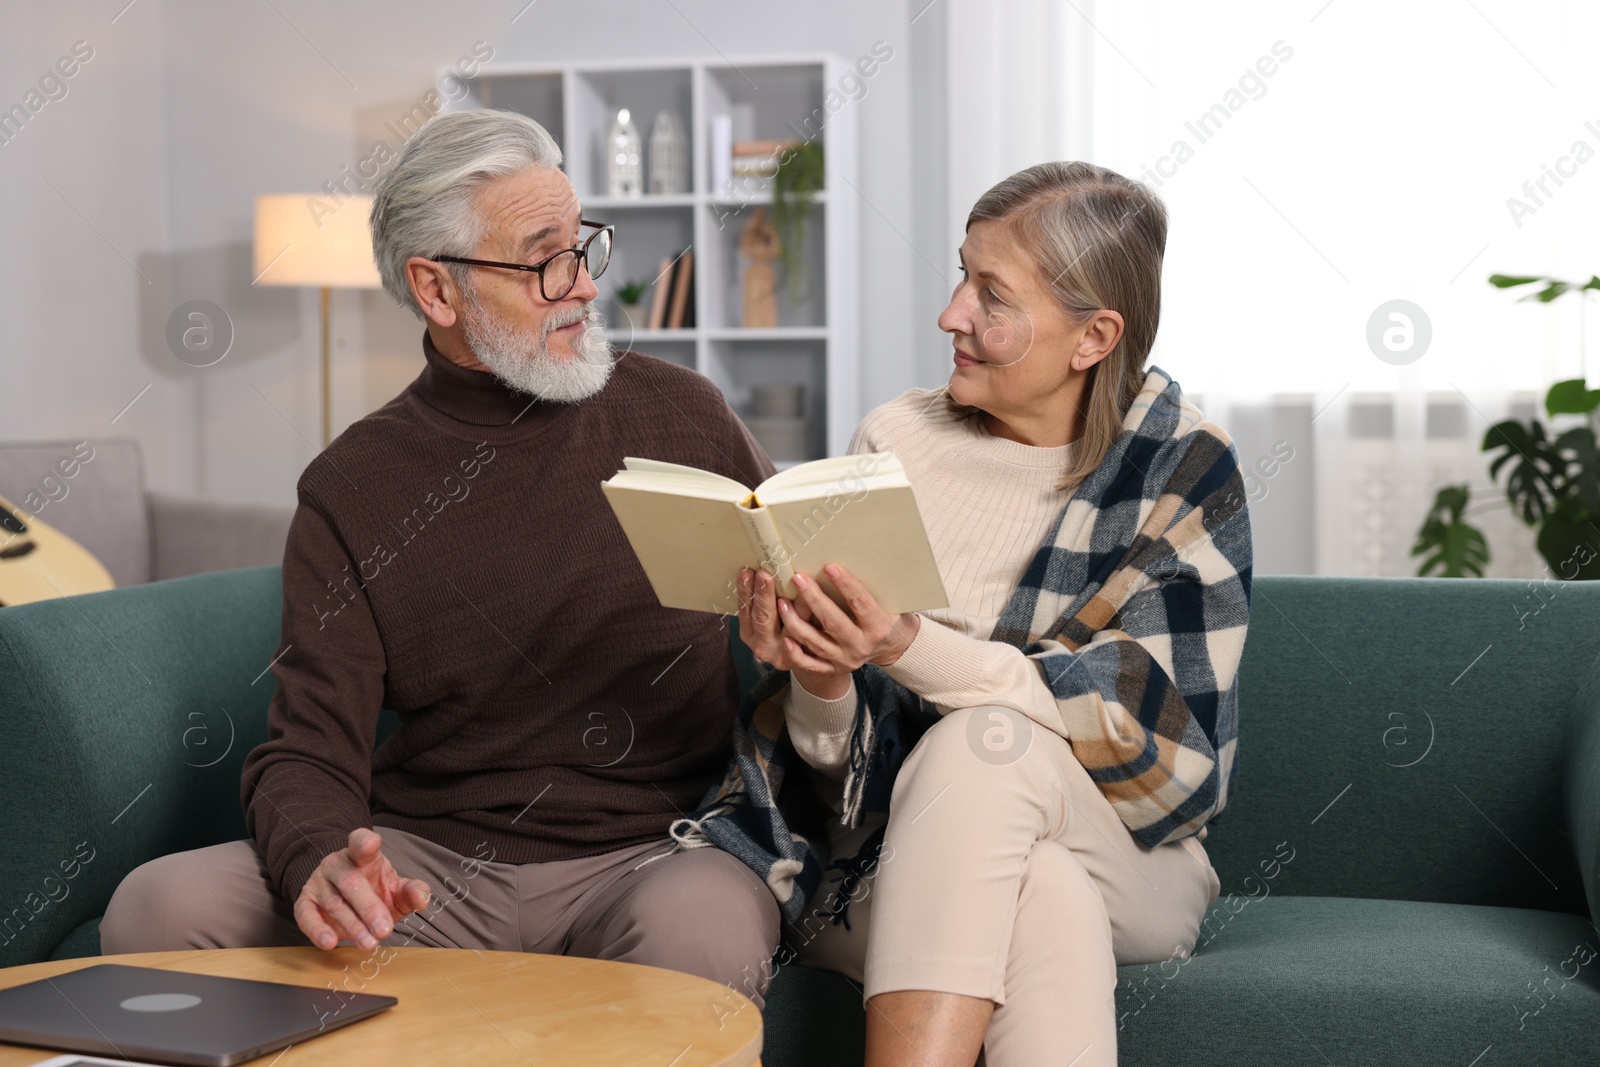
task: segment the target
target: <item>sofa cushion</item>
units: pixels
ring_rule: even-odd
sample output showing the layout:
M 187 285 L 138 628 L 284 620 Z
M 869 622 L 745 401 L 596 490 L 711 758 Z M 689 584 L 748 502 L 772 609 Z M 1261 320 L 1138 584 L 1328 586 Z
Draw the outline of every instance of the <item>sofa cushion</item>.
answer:
M 1342 1063 L 1447 1063 L 1465 1066 L 1492 1047 L 1483 1063 L 1596 1063 L 1600 1026 L 1600 937 L 1582 916 L 1520 909 L 1351 898 L 1268 896 L 1262 899 L 1223 898 L 1211 912 L 1222 919 L 1188 961 L 1120 968 L 1117 998 L 1123 1063 L 1182 1063 L 1195 1067 Z
M 291 507 L 233 503 L 153 492 L 148 492 L 152 560 L 151 580 L 160 580 L 220 570 L 282 564 L 287 534 L 295 509 Z
M 48 959 L 55 960 L 94 957 L 102 954 L 99 930 L 103 915 L 88 919 L 72 930 L 50 954 Z
M 1237 792 L 1204 843 L 1227 892 L 1249 892 L 1243 880 L 1285 840 L 1296 850 L 1291 884 L 1272 891 L 1309 895 L 1421 900 L 1588 913 L 1563 809 L 1562 785 L 1568 732 L 1600 677 L 1600 582 L 1563 582 L 1554 592 L 1509 580 L 1376 579 L 1264 577 L 1256 581 L 1240 679 L 1240 726 Z
M 773 976 L 763 1013 L 764 1039 L 761 1063 L 766 1067 L 854 1067 L 864 1061 L 865 1021 L 861 987 L 839 974 L 796 965 L 780 966 Z
M 1286 1064 L 1469 1064 L 1491 1047 L 1481 1063 L 1592 1063 L 1600 1030 L 1600 938 L 1582 917 L 1521 909 L 1346 898 L 1270 897 L 1219 899 L 1199 949 L 1189 960 L 1118 968 L 1119 1062 L 1131 1064 L 1183 1064 L 1187 1067 L 1281 1067 Z M 864 1015 L 858 986 L 837 974 L 786 966 L 774 976 L 766 1013 L 766 1067 L 858 1067 L 862 1061 Z
M 35 442 L 0 443 L 0 495 L 82 545 L 105 566 L 118 586 L 148 582 L 151 575 L 151 542 L 140 450 L 136 440 L 121 438 Z

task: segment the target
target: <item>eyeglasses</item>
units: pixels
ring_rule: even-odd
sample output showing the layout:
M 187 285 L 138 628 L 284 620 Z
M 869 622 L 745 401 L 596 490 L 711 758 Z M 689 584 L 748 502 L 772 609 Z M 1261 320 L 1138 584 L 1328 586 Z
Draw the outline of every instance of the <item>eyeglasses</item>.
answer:
M 531 265 L 483 260 L 456 256 L 440 255 L 429 257 L 437 261 L 500 268 L 539 274 L 541 295 L 547 301 L 556 301 L 565 298 L 575 285 L 578 275 L 578 266 L 581 260 L 593 280 L 600 277 L 608 265 L 614 241 L 615 226 L 581 219 L 579 225 L 599 228 L 582 245 L 557 252 L 539 263 Z

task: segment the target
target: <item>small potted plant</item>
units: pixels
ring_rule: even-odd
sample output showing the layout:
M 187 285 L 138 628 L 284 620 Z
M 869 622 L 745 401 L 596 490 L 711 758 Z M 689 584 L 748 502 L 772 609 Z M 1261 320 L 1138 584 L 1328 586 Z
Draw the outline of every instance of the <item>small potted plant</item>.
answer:
M 634 330 L 641 330 L 646 328 L 647 315 L 643 300 L 649 285 L 648 280 L 625 280 L 613 290 L 618 312 L 618 325 L 625 325 Z
M 781 154 L 773 185 L 773 222 L 777 230 L 786 285 L 791 303 L 801 304 L 810 299 L 810 278 L 806 268 L 804 252 L 806 226 L 814 208 L 813 195 L 824 188 L 823 148 L 815 142 L 807 140 Z

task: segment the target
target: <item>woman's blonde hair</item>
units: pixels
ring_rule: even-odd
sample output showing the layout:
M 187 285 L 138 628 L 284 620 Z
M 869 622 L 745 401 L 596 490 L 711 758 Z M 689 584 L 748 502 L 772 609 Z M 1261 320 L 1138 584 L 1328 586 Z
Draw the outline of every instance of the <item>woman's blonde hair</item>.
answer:
M 1063 476 L 1063 489 L 1079 482 L 1098 466 L 1122 431 L 1122 422 L 1144 382 L 1144 365 L 1154 341 L 1160 314 L 1161 273 L 1168 225 L 1165 207 L 1149 188 L 1109 169 L 1082 161 L 1041 163 L 1004 179 L 981 196 L 968 214 L 967 229 L 980 220 L 1002 223 L 1034 264 L 1071 323 L 1080 324 L 1098 309 L 1116 310 L 1124 318 L 1124 332 L 1112 352 L 1089 370 L 1084 427 Z M 981 409 L 949 401 L 955 414 L 975 418 Z

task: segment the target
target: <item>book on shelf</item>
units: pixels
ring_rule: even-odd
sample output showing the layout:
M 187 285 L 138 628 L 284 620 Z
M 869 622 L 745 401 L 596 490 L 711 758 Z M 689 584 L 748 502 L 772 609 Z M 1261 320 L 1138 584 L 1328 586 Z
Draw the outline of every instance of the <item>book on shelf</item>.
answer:
M 732 194 L 732 116 L 728 114 L 718 114 L 710 116 L 710 136 L 711 188 L 713 195 L 727 196 Z
M 694 302 L 693 298 L 694 282 L 694 254 L 691 248 L 685 251 L 679 258 L 675 267 L 671 298 L 671 304 L 666 325 L 670 329 L 688 328 L 694 325 Z
M 753 139 L 732 141 L 731 154 L 735 157 L 769 157 L 775 160 L 786 150 L 795 149 L 802 145 L 804 141 L 793 139 Z
M 770 178 L 776 175 L 783 152 L 799 146 L 803 141 L 770 139 L 734 141 L 731 146 L 731 170 L 734 176 Z
M 647 320 L 648 328 L 653 330 L 686 328 L 694 325 L 693 302 L 693 249 L 686 249 L 682 254 L 662 259 L 654 286 L 650 313 Z
M 777 166 L 775 162 L 766 158 L 736 158 L 732 161 L 732 172 L 736 178 L 772 179 L 777 175 Z
M 650 312 L 647 321 L 648 328 L 652 330 L 660 329 L 665 321 L 668 293 L 673 262 L 672 257 L 666 257 L 661 260 L 653 289 Z
M 777 577 L 779 594 L 792 599 L 798 592 L 793 575 L 804 572 L 841 607 L 845 600 L 823 569 L 828 562 L 843 565 L 890 614 L 948 607 L 948 598 L 909 479 L 892 451 L 831 457 L 790 466 L 752 489 L 716 473 L 660 460 L 626 457 L 623 469 L 600 484 L 658 598 L 664 607 L 732 614 L 738 611 L 737 575 L 741 568 L 765 568 Z

